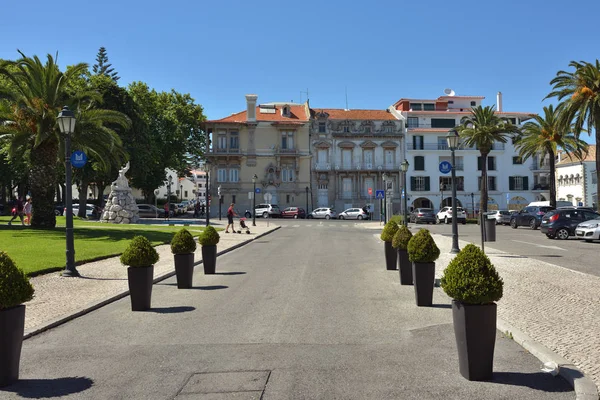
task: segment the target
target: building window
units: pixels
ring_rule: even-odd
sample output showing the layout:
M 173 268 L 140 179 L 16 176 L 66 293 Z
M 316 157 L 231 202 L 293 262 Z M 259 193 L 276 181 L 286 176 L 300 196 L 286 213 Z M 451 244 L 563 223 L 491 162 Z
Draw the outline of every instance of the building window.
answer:
M 487 170 L 491 171 L 495 171 L 496 169 L 496 160 L 495 156 L 488 156 L 487 159 Z M 482 158 L 480 155 L 478 158 L 478 170 L 481 171 L 482 169 Z
M 440 150 L 448 150 L 448 146 L 446 137 L 444 136 L 437 138 L 437 149 Z
M 475 101 L 471 101 L 470 103 L 471 107 L 475 107 L 476 106 L 476 102 Z
M 443 184 L 445 188 L 449 193 L 452 189 L 452 178 L 450 177 L 443 176 L 439 178 L 440 189 L 441 188 Z M 464 191 L 464 177 L 462 176 L 456 176 L 456 183 L 457 191 Z
M 597 184 L 597 171 L 592 171 L 592 184 Z
M 291 131 L 283 131 L 282 134 L 281 145 L 281 149 L 294 149 L 293 136 L 293 132 Z
M 414 159 L 414 170 L 417 171 L 424 171 L 425 169 L 424 156 L 415 156 Z
M 410 128 L 418 128 L 419 126 L 419 118 L 417 117 L 408 117 L 407 120 L 407 127 Z
M 294 180 L 294 172 L 293 168 L 288 167 L 284 167 L 281 171 L 281 176 L 282 182 L 293 182 Z
M 288 193 L 286 196 L 286 203 L 289 204 L 290 202 L 290 196 Z
M 342 183 L 344 184 L 342 185 L 343 191 L 343 198 L 346 199 L 350 199 L 352 196 L 352 179 L 350 178 L 343 178 Z
M 371 133 L 371 127 L 369 126 L 365 126 L 365 133 Z
M 519 176 L 511 176 L 513 177 L 509 177 L 509 190 L 513 191 L 514 190 L 520 191 L 529 190 L 528 181 L 528 177 L 524 176 L 525 177 Z
M 516 125 L 517 123 L 517 119 L 515 118 L 507 118 L 507 119 L 511 124 Z
M 488 176 L 488 191 L 493 191 L 497 190 L 496 187 L 496 177 L 492 176 L 493 177 Z M 481 190 L 481 177 L 478 177 L 478 190 Z
M 518 156 L 514 156 L 512 159 L 513 165 L 519 165 L 523 164 L 523 160 L 522 157 Z
M 430 177 L 426 176 L 414 176 L 416 177 L 411 177 L 411 191 L 430 191 Z
M 371 167 L 372 169 L 373 157 L 373 150 L 369 150 L 364 150 L 363 153 L 364 163 L 367 165 L 371 165 L 370 169 Z
M 238 132 L 231 132 L 230 135 L 230 144 L 229 148 L 232 149 L 239 149 L 239 139 Z
M 188 198 L 186 197 L 188 197 L 188 192 L 186 189 L 184 192 L 184 197 Z
M 343 132 L 345 133 L 349 133 L 350 131 L 350 130 L 349 126 L 344 126 L 343 128 Z
M 227 149 L 227 139 L 226 135 L 219 135 L 218 138 L 218 144 L 217 148 L 222 150 Z
M 424 137 L 422 136 L 413 136 L 413 149 L 418 150 L 423 150 L 424 148 Z
M 236 203 L 236 195 L 232 195 L 232 203 Z
M 217 180 L 219 182 L 226 182 L 227 180 L 227 170 L 225 169 L 218 169 Z
M 432 118 L 431 121 L 431 128 L 454 128 L 456 125 L 456 120 L 454 119 L 442 118 Z
M 324 122 L 319 122 L 318 127 L 318 132 L 321 133 L 326 133 L 326 123 Z
M 318 189 L 324 190 L 328 189 L 328 185 L 326 184 L 319 184 L 318 187 Z
M 239 170 L 237 169 L 230 169 L 229 172 L 229 177 L 230 177 L 229 181 L 232 182 L 238 182 L 239 180 Z
M 421 111 L 422 109 L 422 104 L 420 103 L 410 103 L 409 106 L 410 110 L 413 111 Z
M 426 111 L 435 111 L 435 104 L 427 103 L 426 102 L 423 106 L 423 110 Z

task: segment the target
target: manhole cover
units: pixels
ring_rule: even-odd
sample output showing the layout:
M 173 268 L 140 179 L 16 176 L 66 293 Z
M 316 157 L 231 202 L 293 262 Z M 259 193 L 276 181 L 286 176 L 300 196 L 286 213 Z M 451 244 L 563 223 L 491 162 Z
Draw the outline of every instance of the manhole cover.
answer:
M 212 372 L 192 374 L 176 397 L 178 399 L 255 399 L 259 400 L 264 390 L 271 371 L 231 371 L 229 372 Z

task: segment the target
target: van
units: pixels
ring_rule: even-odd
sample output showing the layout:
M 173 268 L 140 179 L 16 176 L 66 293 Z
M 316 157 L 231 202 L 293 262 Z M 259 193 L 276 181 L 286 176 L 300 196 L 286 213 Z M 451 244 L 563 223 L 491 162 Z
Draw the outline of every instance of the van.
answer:
M 550 206 L 550 201 L 535 201 L 528 204 L 528 207 L 532 206 L 539 207 L 545 206 L 546 207 Z M 573 206 L 572 202 L 566 201 L 561 201 L 557 200 L 556 203 L 556 208 L 560 207 Z

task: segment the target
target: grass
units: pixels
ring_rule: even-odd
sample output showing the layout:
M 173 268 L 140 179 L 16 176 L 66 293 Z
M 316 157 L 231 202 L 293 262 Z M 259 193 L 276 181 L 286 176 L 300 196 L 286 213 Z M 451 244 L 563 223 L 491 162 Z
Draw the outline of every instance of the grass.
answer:
M 14 221 L 12 226 L 6 226 L 11 217 L 0 217 L 0 251 L 6 252 L 25 273 L 32 276 L 63 269 L 65 265 L 65 217 L 57 217 L 57 227 L 53 229 L 37 229 L 29 227 L 22 227 L 18 219 Z M 106 224 L 74 218 L 75 261 L 77 265 L 121 254 L 135 235 L 144 235 L 155 245 L 170 243 L 174 233 L 183 227 L 178 226 L 133 224 L 125 225 Z M 197 225 L 191 225 L 186 227 L 194 236 L 198 236 L 202 231 L 204 227 Z

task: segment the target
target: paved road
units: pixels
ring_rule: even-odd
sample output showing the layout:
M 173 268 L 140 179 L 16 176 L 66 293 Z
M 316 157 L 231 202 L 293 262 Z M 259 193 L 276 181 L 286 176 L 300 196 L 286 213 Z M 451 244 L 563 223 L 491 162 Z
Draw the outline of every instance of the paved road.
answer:
M 154 286 L 152 312 L 132 313 L 126 298 L 25 342 L 22 360 L 22 381 L 6 389 L 1 398 L 58 396 L 89 399 L 474 399 L 572 399 L 575 395 L 564 381 L 540 372 L 540 362 L 509 339 L 498 334 L 494 381 L 482 383 L 468 382 L 459 375 L 448 299 L 439 288 L 434 293 L 435 308 L 415 307 L 413 287 L 399 286 L 398 272 L 384 270 L 382 244 L 370 230 L 357 229 L 353 222 L 285 221 L 282 229 L 218 259 L 217 276 L 203 276 L 198 269 L 195 290 L 177 290 L 172 279 Z

